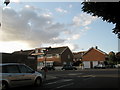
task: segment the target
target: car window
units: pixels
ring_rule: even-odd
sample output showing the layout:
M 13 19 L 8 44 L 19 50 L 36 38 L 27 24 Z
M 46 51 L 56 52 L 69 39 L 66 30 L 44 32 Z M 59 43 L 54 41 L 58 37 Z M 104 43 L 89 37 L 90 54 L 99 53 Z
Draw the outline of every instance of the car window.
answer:
M 0 73 L 2 71 L 2 67 L 0 65 Z
M 3 72 L 8 73 L 19 73 L 19 69 L 18 69 L 17 65 L 10 65 L 3 67 Z
M 32 73 L 33 71 L 33 70 L 24 65 L 19 65 L 20 71 L 22 73 Z
M 0 66 L 0 71 L 1 69 L 2 73 L 7 73 L 7 68 L 4 66 Z

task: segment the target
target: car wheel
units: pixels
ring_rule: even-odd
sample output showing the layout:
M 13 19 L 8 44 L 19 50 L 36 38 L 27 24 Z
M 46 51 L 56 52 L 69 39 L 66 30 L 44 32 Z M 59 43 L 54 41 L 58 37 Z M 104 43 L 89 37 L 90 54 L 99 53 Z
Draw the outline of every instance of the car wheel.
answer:
M 37 78 L 35 81 L 35 84 L 33 85 L 37 86 L 37 87 L 42 85 L 42 81 L 41 78 Z
M 7 82 L 2 82 L 1 86 L 1 90 L 7 90 L 8 89 L 8 85 Z

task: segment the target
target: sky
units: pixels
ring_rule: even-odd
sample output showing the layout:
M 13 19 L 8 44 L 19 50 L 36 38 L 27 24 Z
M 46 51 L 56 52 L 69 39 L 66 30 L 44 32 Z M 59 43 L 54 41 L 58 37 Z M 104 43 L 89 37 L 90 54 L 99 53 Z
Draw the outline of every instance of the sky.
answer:
M 87 14 L 81 10 L 82 5 L 80 4 L 82 3 L 77 1 L 73 2 L 63 2 L 65 1 L 59 2 L 47 2 L 49 1 L 43 2 L 34 0 L 29 2 L 20 2 L 20 0 L 11 0 L 14 2 L 11 2 L 7 7 L 3 4 L 0 5 L 0 22 L 2 23 L 0 29 L 0 52 L 4 52 L 9 53 L 16 51 L 24 50 L 28 50 L 43 47 L 50 47 L 48 46 L 55 47 L 67 46 L 74 52 L 85 51 L 92 47 L 98 46 L 98 48 L 107 53 L 111 51 L 117 52 L 118 50 L 118 40 L 117 36 L 113 33 L 112 34 L 112 29 L 113 29 L 115 25 L 111 23 L 108 23 L 104 21 L 103 22 L 101 18 L 91 16 L 91 15 Z

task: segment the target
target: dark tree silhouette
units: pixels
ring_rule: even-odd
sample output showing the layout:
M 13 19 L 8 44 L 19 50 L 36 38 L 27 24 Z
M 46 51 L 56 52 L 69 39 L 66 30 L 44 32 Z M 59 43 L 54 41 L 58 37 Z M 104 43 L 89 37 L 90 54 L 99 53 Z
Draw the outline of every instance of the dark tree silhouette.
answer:
M 103 21 L 106 21 L 110 23 L 113 22 L 111 23 L 115 24 L 115 27 L 113 29 L 113 33 L 117 34 L 119 39 L 120 39 L 120 15 L 119 11 L 120 7 L 120 2 L 84 2 L 82 3 L 83 7 L 82 5 L 82 11 L 92 15 L 92 16 L 96 16 L 101 17 Z

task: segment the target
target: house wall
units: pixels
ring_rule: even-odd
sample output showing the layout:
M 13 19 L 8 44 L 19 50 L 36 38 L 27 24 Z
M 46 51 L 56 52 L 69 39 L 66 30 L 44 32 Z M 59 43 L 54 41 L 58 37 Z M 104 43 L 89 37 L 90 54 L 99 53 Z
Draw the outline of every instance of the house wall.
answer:
M 99 64 L 99 62 L 97 61 L 93 61 L 93 67 Z
M 73 55 L 71 51 L 69 48 L 65 48 L 65 50 L 63 50 L 63 52 L 61 54 L 56 54 L 56 55 L 55 54 L 51 54 L 51 57 L 47 57 L 47 55 L 46 55 L 46 61 L 54 61 L 54 64 L 55 66 L 60 66 L 63 65 L 64 63 L 70 63 L 70 62 L 73 62 Z M 45 57 L 44 56 L 43 57 L 38 58 L 38 64 L 39 62 L 44 62 L 45 61 Z M 54 56 L 55 55 L 55 56 Z
M 94 49 L 93 49 L 87 53 L 82 57 L 82 61 L 105 61 L 105 59 L 106 55 Z
M 73 58 L 74 58 L 73 54 L 69 48 L 67 48 L 61 55 L 62 64 L 72 64 L 73 62 Z
M 106 55 L 100 51 L 96 49 L 92 48 L 92 49 L 88 51 L 88 52 L 83 55 L 82 59 L 83 65 L 84 63 L 84 68 L 92 68 L 98 64 L 105 61 L 106 57 Z
M 84 64 L 84 68 L 90 68 L 90 61 L 84 61 L 83 64 Z
M 52 56 L 51 58 L 47 58 L 46 56 L 46 61 L 60 61 L 60 58 L 59 58 Z M 39 61 L 42 62 L 40 61 L 45 61 L 45 57 L 41 57 L 43 58 L 38 58 L 38 62 Z
M 100 62 L 98 61 L 83 61 L 84 67 L 85 68 L 92 68 L 98 64 Z
M 56 56 L 58 57 L 55 56 L 50 57 L 48 58 L 49 57 L 44 57 L 38 58 L 38 64 L 40 62 L 44 62 L 46 58 L 46 61 L 53 61 L 54 65 L 56 66 L 57 65 L 61 65 L 61 56 Z

